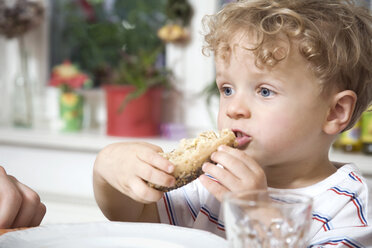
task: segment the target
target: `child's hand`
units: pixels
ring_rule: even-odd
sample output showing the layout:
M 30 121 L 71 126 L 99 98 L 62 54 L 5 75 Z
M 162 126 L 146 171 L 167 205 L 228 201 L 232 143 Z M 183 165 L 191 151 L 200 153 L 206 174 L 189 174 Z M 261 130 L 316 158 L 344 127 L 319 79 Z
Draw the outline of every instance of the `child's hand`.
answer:
M 7 175 L 3 167 L 0 166 L 0 228 L 10 228 L 27 227 L 38 226 L 41 222 L 46 212 L 46 208 L 44 204 L 40 202 L 40 198 L 38 194 L 34 191 L 25 185 L 21 183 L 15 178 L 13 176 Z
M 137 143 L 118 143 L 110 145 L 103 150 L 96 161 L 95 166 L 95 173 L 100 175 L 110 185 L 117 190 L 138 202 L 145 203 L 149 203 L 157 201 L 162 197 L 163 193 L 148 186 L 147 182 L 168 187 L 174 186 L 175 178 L 167 173 L 174 171 L 174 166 L 157 152 L 163 151 L 160 147 L 147 143 L 139 142 Z
M 215 178 L 218 182 L 205 175 L 200 176 L 200 181 L 207 189 L 213 195 L 220 201 L 222 201 L 223 195 L 228 192 L 231 191 L 235 192 L 244 190 L 267 189 L 267 183 L 264 171 L 256 161 L 249 157 L 242 151 L 226 146 L 220 146 L 217 152 L 212 154 L 211 158 L 214 162 L 223 166 L 225 168 L 221 168 L 211 163 L 205 163 L 203 166 L 203 171 Z

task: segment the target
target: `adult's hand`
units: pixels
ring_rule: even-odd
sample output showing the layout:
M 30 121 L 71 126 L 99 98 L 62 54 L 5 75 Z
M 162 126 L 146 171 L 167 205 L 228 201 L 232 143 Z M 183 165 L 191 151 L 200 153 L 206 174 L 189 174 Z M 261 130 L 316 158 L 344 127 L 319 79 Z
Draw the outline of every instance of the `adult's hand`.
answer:
M 46 212 L 46 206 L 42 203 L 41 203 L 39 195 L 34 191 L 32 189 L 21 183 L 13 176 L 7 174 L 4 168 L 0 166 L 0 228 L 8 228 L 29 227 L 38 226 L 41 222 Z

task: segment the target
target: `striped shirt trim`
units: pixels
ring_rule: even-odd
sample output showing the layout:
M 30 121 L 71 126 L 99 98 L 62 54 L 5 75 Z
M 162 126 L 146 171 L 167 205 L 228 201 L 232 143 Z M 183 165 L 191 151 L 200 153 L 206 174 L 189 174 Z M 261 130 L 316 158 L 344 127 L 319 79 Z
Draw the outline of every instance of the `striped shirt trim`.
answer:
M 367 225 L 367 221 L 363 213 L 364 213 L 364 210 L 362 204 L 361 204 L 359 199 L 356 195 L 355 193 L 347 191 L 348 190 L 341 189 L 337 187 L 331 187 L 330 190 L 340 195 L 344 195 L 350 197 L 357 210 L 358 217 L 362 224 L 363 225 Z
M 323 227 L 324 230 L 327 231 L 332 229 L 329 223 L 330 219 L 326 217 L 321 215 L 318 213 L 313 213 L 312 216 L 313 216 L 312 219 L 320 222 L 324 224 Z
M 225 231 L 224 225 L 217 217 L 217 215 L 213 214 L 204 204 L 199 211 L 208 217 L 208 220 L 217 225 L 217 228 L 223 231 Z
M 353 172 L 351 172 L 347 175 L 349 175 L 349 177 L 355 181 L 357 181 L 361 183 L 363 183 L 361 179 Z
M 353 240 L 346 237 L 341 237 L 343 238 L 337 238 L 329 239 L 319 242 L 315 244 L 310 245 L 308 248 L 317 247 L 321 247 L 324 245 L 335 245 L 342 244 L 347 247 L 352 248 L 364 248 L 364 246 Z
M 194 222 L 197 217 L 197 213 L 192 203 L 187 194 L 185 189 L 183 188 L 182 188 L 184 193 L 184 197 L 185 197 L 188 208 L 190 212 L 191 216 L 193 218 Z
M 206 176 L 212 180 L 218 183 L 220 182 L 212 176 L 206 173 L 205 174 Z
M 163 196 L 164 201 L 166 209 L 167 215 L 168 215 L 169 223 L 172 225 L 176 225 L 175 217 L 170 203 L 170 199 L 168 194 L 166 192 Z

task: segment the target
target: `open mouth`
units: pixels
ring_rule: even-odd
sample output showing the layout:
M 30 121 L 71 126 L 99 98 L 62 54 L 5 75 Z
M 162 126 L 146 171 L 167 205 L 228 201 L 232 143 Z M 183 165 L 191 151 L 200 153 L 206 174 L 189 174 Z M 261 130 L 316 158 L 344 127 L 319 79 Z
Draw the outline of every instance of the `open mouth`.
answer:
M 235 129 L 231 130 L 233 131 L 236 137 L 236 140 L 238 144 L 238 148 L 243 148 L 245 147 L 251 142 L 252 138 L 251 136 L 239 130 Z

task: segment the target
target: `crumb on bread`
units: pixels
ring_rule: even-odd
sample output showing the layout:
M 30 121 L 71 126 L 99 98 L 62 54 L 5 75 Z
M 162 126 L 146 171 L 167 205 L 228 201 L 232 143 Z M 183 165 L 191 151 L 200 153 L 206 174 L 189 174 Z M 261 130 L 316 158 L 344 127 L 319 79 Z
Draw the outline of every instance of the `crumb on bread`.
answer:
M 202 173 L 202 166 L 204 162 L 209 161 L 212 153 L 215 152 L 220 145 L 226 145 L 236 147 L 237 145 L 235 134 L 230 129 L 224 129 L 220 131 L 219 135 L 212 131 L 206 131 L 199 134 L 196 138 L 188 139 L 182 139 L 176 149 L 168 153 L 159 153 L 176 166 L 172 175 L 176 178 L 176 182 L 175 186 L 170 188 L 149 183 L 150 186 L 159 190 L 166 192 L 180 187 L 198 178 Z

